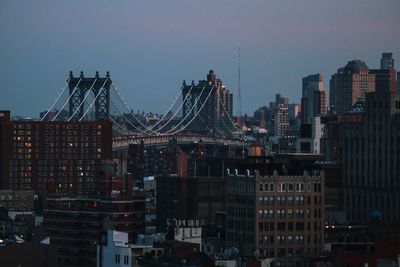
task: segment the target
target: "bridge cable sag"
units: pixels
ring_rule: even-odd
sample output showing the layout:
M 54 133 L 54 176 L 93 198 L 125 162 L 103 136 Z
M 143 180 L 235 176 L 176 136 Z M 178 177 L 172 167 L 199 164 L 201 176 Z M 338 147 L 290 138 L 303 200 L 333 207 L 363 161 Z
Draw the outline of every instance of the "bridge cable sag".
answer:
M 190 120 L 188 124 L 187 124 L 183 127 L 177 131 L 176 131 L 171 134 L 176 134 L 182 131 L 188 127 L 194 120 L 197 117 L 204 107 L 208 100 L 211 95 L 212 91 L 213 93 L 214 86 L 213 86 L 210 91 L 210 92 L 207 96 L 204 102 L 200 108 L 197 112 L 195 116 Z M 196 106 L 197 102 L 200 98 L 201 94 L 200 94 L 195 104 L 192 108 L 188 114 L 190 114 L 192 109 Z M 167 133 L 170 133 L 168 130 Z M 183 121 L 182 119 L 181 123 Z M 177 127 L 179 125 L 178 123 Z
M 61 108 L 56 115 L 56 116 L 51 120 L 54 121 L 62 111 L 67 103 L 68 103 L 74 93 L 82 80 L 82 77 L 81 77 L 76 85 L 72 91 L 72 92 L 67 99 Z
M 196 99 L 194 103 L 190 109 L 185 116 L 186 117 L 183 117 L 179 123 L 164 133 L 169 133 L 173 131 L 179 127 L 190 115 L 195 107 L 196 107 L 199 100 L 203 94 L 204 90 L 206 86 L 203 86 L 203 87 L 200 93 Z M 214 87 L 209 91 L 211 92 Z M 187 127 L 186 125 L 185 128 Z
M 193 85 L 192 85 L 187 94 L 178 108 L 178 109 L 173 115 L 167 122 L 155 131 L 160 132 L 165 126 L 169 124 L 169 122 L 171 122 L 173 118 L 175 118 L 177 114 L 181 109 L 183 106 L 185 102 L 189 96 L 193 88 Z M 205 87 L 204 85 L 203 90 Z
M 86 111 L 79 120 L 80 122 L 83 119 L 92 107 L 94 103 L 95 103 L 97 99 L 100 95 L 104 89 L 104 87 L 107 81 L 108 81 L 108 77 L 107 77 L 104 82 L 98 93 Z
M 72 119 L 84 103 L 86 99 L 90 93 L 95 84 L 98 79 L 99 78 L 96 78 L 89 89 L 87 94 L 86 94 L 84 98 L 81 102 L 79 106 L 78 106 L 73 114 L 69 117 L 68 122 Z
M 160 124 L 163 120 L 171 111 L 173 107 L 176 103 L 179 98 L 179 97 L 182 93 L 182 88 L 183 90 L 184 86 L 182 86 L 179 91 L 178 94 L 171 105 L 161 118 L 158 122 L 153 125 L 154 126 L 149 127 L 150 130 L 154 129 L 156 126 Z
M 131 126 L 139 132 L 145 134 L 147 134 L 147 132 L 142 130 L 138 127 L 131 123 L 131 121 L 127 118 L 126 118 L 125 114 L 122 113 L 111 99 L 110 100 L 111 104 L 113 105 L 118 112 Z
M 126 129 L 122 126 L 113 118 L 112 117 L 111 115 L 110 118 L 113 123 L 113 127 L 114 125 L 118 128 L 122 130 L 117 130 L 118 132 L 126 134 L 131 134 L 136 135 L 137 133 L 130 131 Z
M 148 132 L 156 133 L 154 131 L 150 130 L 138 119 L 136 117 L 132 112 L 130 108 L 125 101 L 117 89 L 113 82 L 111 85 L 114 90 L 117 94 L 120 100 L 121 100 L 125 107 L 135 120 Z
M 68 84 L 70 80 L 70 77 L 66 82 L 64 86 L 61 90 L 51 106 L 47 111 L 44 116 L 39 120 L 42 121 L 43 121 L 48 114 L 53 108 L 58 101 L 61 96 L 64 92 L 67 87 Z

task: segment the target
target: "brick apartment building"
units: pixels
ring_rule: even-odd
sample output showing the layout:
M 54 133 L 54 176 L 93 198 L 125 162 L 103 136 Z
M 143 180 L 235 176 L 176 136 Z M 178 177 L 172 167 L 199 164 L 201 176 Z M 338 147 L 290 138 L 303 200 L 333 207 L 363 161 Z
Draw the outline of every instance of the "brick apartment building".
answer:
M 324 240 L 324 176 L 323 172 L 309 174 L 305 171 L 303 175 L 293 176 L 279 175 L 276 171 L 270 176 L 261 176 L 258 172 L 253 176 L 240 175 L 227 177 L 227 246 L 233 246 L 239 249 L 241 255 L 251 257 L 257 255 L 262 258 L 275 258 L 275 266 L 304 266 L 305 259 L 314 255 L 319 255 L 322 251 Z
M 47 195 L 49 187 L 54 186 L 59 194 L 74 195 L 96 194 L 96 183 L 103 161 L 112 158 L 112 125 L 110 121 L 87 121 L 81 122 L 73 121 L 69 122 L 55 121 L 10 121 L 10 111 L 0 111 L 0 159 L 1 189 L 24 190 L 32 190 L 43 196 Z

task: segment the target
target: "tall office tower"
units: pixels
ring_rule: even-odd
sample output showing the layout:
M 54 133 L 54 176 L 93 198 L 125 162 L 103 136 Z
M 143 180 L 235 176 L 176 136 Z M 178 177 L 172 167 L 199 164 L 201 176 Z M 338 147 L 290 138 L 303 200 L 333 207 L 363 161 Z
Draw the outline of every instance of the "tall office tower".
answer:
M 381 68 L 379 69 L 374 69 L 370 70 L 370 74 L 376 75 L 375 76 L 375 91 L 386 91 L 389 87 L 389 91 L 394 92 L 396 92 L 398 88 L 397 87 L 397 73 L 395 68 L 394 67 L 394 61 L 392 57 L 392 53 L 382 53 L 381 64 Z
M 56 187 L 58 194 L 69 195 L 84 195 L 96 193 L 96 184 L 103 161 L 112 158 L 112 145 L 111 138 L 112 126 L 110 121 L 86 121 L 82 122 L 40 121 L 10 121 L 9 112 L 0 111 L 0 126 L 2 138 L 0 169 L 2 173 L 1 184 L 3 189 L 24 190 L 32 190 L 41 195 L 47 195 L 48 187 Z
M 279 104 L 275 107 L 274 112 L 274 135 L 279 137 L 283 137 L 287 135 L 288 127 L 289 127 L 288 110 L 288 106 L 283 104 Z
M 343 68 L 338 69 L 337 73 L 333 74 L 330 81 L 330 106 L 337 115 L 342 115 L 348 112 L 357 101 L 365 101 L 365 93 L 370 92 L 375 90 L 375 76 L 369 72 L 367 65 L 363 61 L 357 60 L 353 60 L 348 62 L 346 66 Z
M 257 254 L 262 258 L 274 258 L 275 266 L 308 266 L 304 261 L 306 255 L 319 255 L 322 251 L 324 240 L 324 176 L 323 172 L 304 173 L 298 176 L 284 175 L 279 175 L 276 170 L 272 175 L 261 176 L 257 171 L 254 176 L 233 176 L 227 177 L 226 185 L 227 195 L 227 247 L 233 246 L 239 249 L 241 256 L 253 256 Z
M 301 112 L 302 124 L 310 124 L 315 116 L 322 116 L 326 115 L 327 110 L 326 99 L 326 94 L 323 83 L 323 76 L 320 72 L 319 74 L 310 75 L 302 79 L 302 91 L 301 108 Z
M 342 167 L 343 201 L 348 223 L 366 223 L 373 219 L 377 219 L 389 223 L 400 223 L 400 197 L 398 193 L 400 189 L 400 99 L 398 94 L 388 89 L 367 93 L 364 105 L 360 103 L 347 114 L 334 120 L 328 121 L 323 140 L 325 150 L 326 160 L 338 163 Z
M 299 115 L 300 113 L 301 115 L 301 105 L 297 103 L 293 103 L 288 105 L 288 115 L 290 120 L 298 119 Z
M 400 71 L 398 72 L 397 73 L 397 91 L 400 95 Z
M 182 89 L 183 97 L 183 121 L 182 126 L 190 123 L 187 130 L 203 133 L 210 133 L 210 131 L 216 133 L 223 133 L 228 134 L 232 132 L 234 128 L 231 120 L 233 119 L 233 96 L 214 72 L 214 70 L 210 70 L 206 80 L 202 80 L 195 84 L 193 80 L 191 84 L 187 84 L 184 80 Z
M 394 67 L 394 63 L 393 54 L 391 53 L 382 53 L 382 55 L 380 63 L 380 68 L 383 69 L 393 69 Z

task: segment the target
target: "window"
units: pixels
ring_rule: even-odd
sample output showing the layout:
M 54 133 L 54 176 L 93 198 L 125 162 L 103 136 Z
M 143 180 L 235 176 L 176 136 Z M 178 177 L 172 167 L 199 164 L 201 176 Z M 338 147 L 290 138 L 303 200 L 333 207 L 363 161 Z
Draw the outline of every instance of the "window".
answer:
M 288 185 L 288 190 L 289 192 L 293 192 L 294 190 L 294 185 L 290 183 Z
M 294 227 L 294 222 L 288 222 L 288 229 L 289 231 L 293 231 L 294 229 L 293 225 Z
M 285 209 L 282 209 L 278 210 L 278 217 L 281 218 L 285 218 Z
M 273 192 L 274 190 L 274 185 L 272 182 L 270 185 L 270 191 Z
M 293 196 L 288 196 L 288 205 L 293 205 Z
M 284 196 L 278 196 L 277 199 L 279 205 L 285 205 L 286 199 Z
M 287 214 L 288 218 L 293 218 L 293 210 L 292 209 L 288 209 Z
M 281 183 L 280 186 L 280 190 L 281 192 L 285 192 L 286 190 L 286 184 L 285 183 Z
M 124 255 L 124 264 L 127 265 L 129 264 L 129 256 L 128 255 Z
M 302 183 L 297 183 L 296 186 L 296 191 L 299 192 L 304 192 L 304 184 Z
M 303 231 L 304 229 L 304 222 L 296 222 L 296 230 L 299 231 Z
M 119 254 L 115 254 L 115 263 L 118 264 L 120 263 L 120 255 Z
M 285 235 L 277 235 L 277 240 L 278 244 L 285 244 Z

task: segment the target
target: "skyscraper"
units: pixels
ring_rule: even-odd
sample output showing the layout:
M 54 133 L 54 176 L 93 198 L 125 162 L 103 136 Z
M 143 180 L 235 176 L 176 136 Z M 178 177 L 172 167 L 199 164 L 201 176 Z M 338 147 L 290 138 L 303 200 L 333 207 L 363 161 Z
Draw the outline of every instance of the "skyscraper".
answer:
M 382 53 L 382 55 L 380 63 L 381 69 L 393 69 L 394 67 L 394 60 L 392 56 L 392 53 L 389 53 L 385 52 L 387 53 Z
M 313 117 L 318 116 L 325 115 L 327 110 L 326 99 L 326 93 L 323 84 L 323 77 L 321 73 L 317 73 L 319 74 L 310 75 L 302 79 L 302 87 L 301 112 L 302 124 L 308 124 L 312 123 Z
M 346 66 L 343 68 L 338 69 L 337 73 L 333 74 L 330 81 L 330 106 L 337 115 L 342 115 L 348 112 L 357 101 L 365 101 L 365 92 L 370 92 L 375 90 L 375 75 L 370 73 L 367 65 L 362 60 L 353 60 L 348 62 Z

